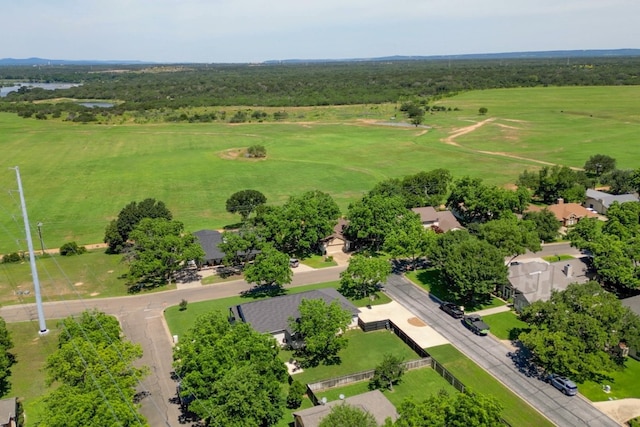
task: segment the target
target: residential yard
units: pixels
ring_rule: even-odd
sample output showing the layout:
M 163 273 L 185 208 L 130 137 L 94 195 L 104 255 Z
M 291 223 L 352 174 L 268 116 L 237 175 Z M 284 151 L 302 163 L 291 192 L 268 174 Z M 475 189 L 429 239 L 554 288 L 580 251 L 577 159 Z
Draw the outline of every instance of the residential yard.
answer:
M 512 426 L 527 427 L 553 426 L 553 424 L 507 388 L 450 344 L 440 345 L 426 349 L 431 355 L 467 387 L 482 393 L 492 395 L 498 399 L 504 407 L 503 416 Z
M 323 268 L 330 267 L 339 265 L 333 259 L 326 256 L 315 255 L 310 257 L 300 260 L 301 263 L 313 268 Z
M 561 255 L 554 255 L 542 257 L 542 259 L 550 263 L 573 259 L 576 258 L 570 255 L 563 254 L 559 254 Z
M 626 364 L 626 368 L 620 371 L 617 371 L 611 374 L 612 380 L 599 383 L 588 381 L 579 385 L 579 392 L 592 401 L 602 401 L 612 399 L 635 398 L 640 398 L 640 362 L 632 358 L 627 358 Z M 603 385 L 610 385 L 611 390 L 608 394 L 603 391 Z
M 421 401 L 443 389 L 452 394 L 457 392 L 453 387 L 430 367 L 427 367 L 405 372 L 399 384 L 395 386 L 393 391 L 386 390 L 381 390 L 390 401 L 397 407 L 401 404 L 404 399 L 411 397 L 418 401 Z M 369 391 L 368 385 L 369 381 L 361 381 L 344 387 L 334 388 L 315 393 L 318 398 L 326 397 L 328 401 L 338 400 L 341 393 L 347 397 L 363 393 Z
M 359 329 L 352 329 L 345 334 L 349 341 L 349 345 L 338 354 L 341 360 L 341 364 L 331 365 L 320 365 L 314 368 L 306 369 L 301 373 L 293 375 L 293 378 L 305 384 L 367 370 L 373 369 L 382 361 L 384 354 L 389 353 L 399 356 L 405 361 L 419 359 L 419 356 L 394 334 L 386 330 L 382 330 L 365 333 Z M 292 351 L 283 350 L 279 355 L 284 362 L 294 358 Z
M 29 426 L 35 426 L 42 419 L 44 407 L 44 396 L 49 390 L 45 383 L 46 375 L 44 369 L 46 358 L 57 349 L 59 331 L 51 323 L 48 325 L 50 332 L 45 336 L 38 336 L 39 325 L 35 322 L 8 323 L 7 328 L 11 335 L 15 347 L 10 351 L 16 356 L 16 362 L 11 368 L 11 374 L 9 378 L 11 388 L 7 396 L 22 398 Z
M 420 286 L 441 300 L 446 301 L 457 302 L 449 293 L 445 284 L 441 279 L 439 275 L 439 270 L 435 268 L 427 268 L 429 269 L 416 270 L 408 272 L 405 274 L 408 279 Z M 466 312 L 471 312 L 494 307 L 498 307 L 506 304 L 506 302 L 498 298 L 492 296 L 490 301 L 487 303 L 480 303 L 473 305 L 468 305 L 464 307 Z
M 509 311 L 491 315 L 483 316 L 483 320 L 490 326 L 490 333 L 502 340 L 516 340 L 521 332 L 528 330 L 528 324 L 519 319 L 519 318 L 513 311 Z
M 72 299 L 102 298 L 129 295 L 123 276 L 128 270 L 127 265 L 122 262 L 122 255 L 106 255 L 103 248 L 89 251 L 81 255 L 69 256 L 51 255 L 37 258 L 36 265 L 40 282 L 43 301 L 54 301 Z M 29 261 L 16 264 L 0 264 L 0 304 L 5 305 L 28 303 L 35 303 L 35 295 Z M 157 290 L 175 289 L 175 284 L 158 288 Z
M 226 313 L 231 306 L 261 299 L 269 298 L 269 296 L 263 296 L 256 298 L 239 296 L 194 303 L 188 303 L 186 310 L 180 311 L 178 306 L 169 307 L 165 310 L 164 315 L 172 335 L 184 335 L 193 324 L 198 316 L 211 311 L 218 310 Z M 310 290 L 331 287 L 337 289 L 340 285 L 338 281 L 322 283 L 286 289 L 284 293 L 289 294 L 304 292 Z M 356 300 L 351 302 L 358 307 L 365 307 L 368 303 L 377 304 L 381 304 L 390 301 L 386 295 L 378 293 L 373 303 L 368 299 Z

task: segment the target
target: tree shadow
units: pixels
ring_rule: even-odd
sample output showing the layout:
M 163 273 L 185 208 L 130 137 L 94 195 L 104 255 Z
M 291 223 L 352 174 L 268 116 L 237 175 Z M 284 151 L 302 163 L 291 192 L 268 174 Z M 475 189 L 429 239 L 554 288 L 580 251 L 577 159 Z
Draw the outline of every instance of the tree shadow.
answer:
M 267 297 L 272 297 L 284 295 L 286 294 L 286 290 L 282 287 L 277 285 L 262 285 L 260 286 L 256 286 L 248 290 L 241 292 L 241 297 L 246 298 L 251 298 L 253 299 Z

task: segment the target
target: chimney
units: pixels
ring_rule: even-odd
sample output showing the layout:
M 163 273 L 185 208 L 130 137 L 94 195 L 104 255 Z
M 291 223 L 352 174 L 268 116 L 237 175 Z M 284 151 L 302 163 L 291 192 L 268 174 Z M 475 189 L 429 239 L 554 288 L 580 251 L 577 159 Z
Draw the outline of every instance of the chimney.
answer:
M 564 274 L 565 272 L 566 277 L 572 277 L 572 267 L 570 264 L 566 264 L 563 270 Z
M 562 204 L 564 203 L 564 199 L 562 198 L 558 198 L 557 200 L 557 204 Z

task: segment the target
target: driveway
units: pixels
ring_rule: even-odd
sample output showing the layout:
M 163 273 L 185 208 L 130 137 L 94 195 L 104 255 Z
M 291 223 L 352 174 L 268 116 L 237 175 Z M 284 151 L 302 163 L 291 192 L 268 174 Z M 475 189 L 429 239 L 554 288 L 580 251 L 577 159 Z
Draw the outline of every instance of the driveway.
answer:
M 462 326 L 461 322 L 449 316 L 440 310 L 437 301 L 426 292 L 401 276 L 392 274 L 385 285 L 385 292 L 449 341 L 467 356 L 557 425 L 562 427 L 573 426 L 614 427 L 620 425 L 596 408 L 588 401 L 580 396 L 574 397 L 567 397 L 551 386 L 537 379 L 523 375 L 507 355 L 508 349 L 490 336 L 486 337 L 476 336 Z

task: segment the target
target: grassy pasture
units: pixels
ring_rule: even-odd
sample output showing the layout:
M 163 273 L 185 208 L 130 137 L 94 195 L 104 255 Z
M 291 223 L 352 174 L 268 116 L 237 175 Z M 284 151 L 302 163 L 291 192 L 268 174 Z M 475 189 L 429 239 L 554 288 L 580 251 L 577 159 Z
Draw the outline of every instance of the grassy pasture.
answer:
M 425 121 L 432 129 L 374 125 L 369 120 L 389 120 L 393 106 L 365 106 L 289 109 L 288 123 L 206 124 L 160 124 L 86 125 L 48 120 L 23 119 L 11 114 L 0 114 L 0 148 L 3 152 L 0 168 L 0 244 L 0 253 L 26 249 L 17 194 L 14 171 L 6 168 L 19 165 L 34 235 L 37 243 L 36 223 L 40 221 L 46 247 L 55 248 L 67 241 L 89 244 L 101 242 L 107 222 L 128 202 L 151 197 L 165 201 L 176 218 L 184 222 L 187 229 L 220 228 L 239 219 L 225 212 L 225 201 L 233 192 L 251 187 L 266 194 L 269 203 L 280 204 L 291 195 L 316 189 L 331 193 L 342 210 L 381 180 L 440 167 L 448 169 L 457 177 L 467 174 L 482 177 L 491 184 L 511 184 L 524 168 L 538 168 L 540 160 L 580 167 L 591 154 L 602 152 L 617 158 L 619 167 L 637 167 L 640 151 L 633 148 L 640 132 L 640 87 L 574 88 L 570 87 L 472 91 L 436 103 L 461 110 L 427 115 Z M 248 160 L 237 156 L 237 150 L 257 143 L 267 147 L 267 160 Z M 494 120 L 454 140 L 461 146 L 442 143 L 452 132 L 488 118 Z M 476 114 L 482 105 L 490 110 L 486 116 Z M 480 151 L 507 153 L 520 159 Z

